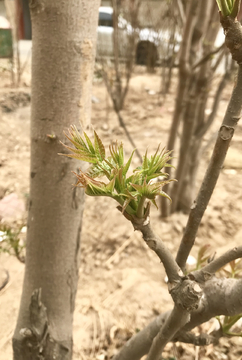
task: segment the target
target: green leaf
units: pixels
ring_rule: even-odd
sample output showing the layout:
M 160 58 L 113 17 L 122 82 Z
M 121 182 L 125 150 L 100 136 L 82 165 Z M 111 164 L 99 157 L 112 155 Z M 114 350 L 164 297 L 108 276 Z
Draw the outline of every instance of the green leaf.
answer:
M 123 154 L 123 147 L 122 143 L 118 145 L 117 141 L 113 143 L 109 146 L 110 153 L 111 155 L 111 157 L 113 161 L 116 165 L 121 166 L 123 165 L 123 159 L 124 161 Z
M 74 145 L 76 149 L 78 149 L 82 151 L 87 151 L 85 152 L 89 153 L 89 150 L 85 144 L 84 142 L 84 145 L 78 141 L 74 140 L 74 136 L 73 138 L 70 138 L 66 133 L 65 135 L 70 142 Z M 65 146 L 63 143 L 62 144 Z
M 159 194 L 159 195 L 167 198 L 167 200 L 168 198 L 171 203 L 172 201 L 172 200 L 168 194 L 163 191 L 162 190 Z
M 114 177 L 106 186 L 106 189 L 112 193 L 114 191 L 115 179 Z
M 166 193 L 162 191 L 162 187 L 175 179 L 155 182 L 150 181 L 159 176 L 167 177 L 167 174 L 161 171 L 164 166 L 172 166 L 166 163 L 171 159 L 170 152 L 165 151 L 165 149 L 160 150 L 159 145 L 154 155 L 149 158 L 147 150 L 143 158 L 142 166 L 136 168 L 131 176 L 126 179 L 126 175 L 130 168 L 135 149 L 131 154 L 126 164 L 124 158 L 123 144 L 116 141 L 109 146 L 110 151 L 110 155 L 107 159 L 104 146 L 97 133 L 94 130 L 94 141 L 92 142 L 86 133 L 81 136 L 76 127 L 72 126 L 67 137 L 74 147 L 68 146 L 64 144 L 65 148 L 72 152 L 71 154 L 60 154 L 69 157 L 88 162 L 92 164 L 85 173 L 76 174 L 78 180 L 76 186 L 80 186 L 84 188 L 86 193 L 91 196 L 107 196 L 111 197 L 118 202 L 126 213 L 143 217 L 145 213 L 145 208 L 146 199 L 151 200 L 153 204 L 157 207 L 155 200 L 156 196 L 160 195 L 171 199 Z M 106 176 L 108 183 L 94 180 L 101 176 Z
M 240 4 L 240 0 L 216 0 L 218 6 L 220 11 L 221 11 L 223 17 L 230 16 L 234 18 L 236 18 L 237 15 L 239 10 Z
M 90 151 L 94 154 L 95 154 L 95 150 L 91 141 L 87 134 L 84 132 L 84 135 L 86 139 L 87 143 L 88 146 Z
M 123 170 L 123 174 L 125 177 L 127 173 L 131 164 L 132 158 L 135 151 L 134 149 L 128 161 L 124 167 Z
M 147 153 L 147 149 L 145 155 L 143 159 L 142 168 L 146 170 L 147 168 L 148 170 L 148 162 Z
M 242 316 L 242 314 L 237 314 L 239 315 L 231 316 L 225 316 L 222 326 L 223 332 L 227 334 L 229 333 L 229 331 L 234 324 L 235 326 L 235 324 Z
M 98 136 L 95 130 L 94 133 L 94 137 L 95 151 L 97 155 L 98 153 L 103 160 L 105 157 L 105 149 L 103 144 L 101 140 Z
M 76 126 L 72 125 L 69 130 L 70 135 L 72 139 L 71 141 L 71 139 L 65 134 L 68 139 L 72 142 L 73 139 L 73 141 L 76 143 L 82 148 L 86 149 L 88 152 L 88 149 L 80 134 L 77 129 Z
M 234 0 L 234 1 L 231 13 L 230 15 L 235 19 L 237 16 L 239 12 L 240 8 L 241 0 Z
M 73 158 L 78 160 L 96 164 L 96 159 L 95 157 L 91 157 L 91 153 L 90 155 L 83 155 L 78 153 L 76 154 L 62 154 L 60 153 L 59 155 L 68 157 Z

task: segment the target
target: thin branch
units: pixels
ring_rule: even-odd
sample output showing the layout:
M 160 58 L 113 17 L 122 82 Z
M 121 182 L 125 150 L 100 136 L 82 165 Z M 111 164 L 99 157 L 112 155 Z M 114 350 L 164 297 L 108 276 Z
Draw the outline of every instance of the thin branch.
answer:
M 183 32 L 182 41 L 180 49 L 179 68 L 179 81 L 177 91 L 175 106 L 171 127 L 169 133 L 169 137 L 167 145 L 167 149 L 174 149 L 181 117 L 183 111 L 184 103 L 187 94 L 189 82 L 191 75 L 191 69 L 189 59 L 191 44 L 192 40 L 192 36 L 196 22 L 197 17 L 198 3 L 190 1 L 186 3 L 188 7 L 187 16 Z M 162 216 L 166 217 L 169 215 L 168 202 L 163 196 L 161 199 Z M 171 172 L 171 168 L 169 167 L 163 170 L 170 176 Z
M 236 247 L 228 251 L 216 259 L 215 259 L 208 264 L 200 270 L 192 272 L 192 274 L 198 282 L 200 277 L 203 276 L 204 273 L 213 274 L 220 269 L 230 262 L 237 259 L 242 257 L 242 246 L 238 247 Z
M 164 265 L 167 276 L 170 283 L 176 282 L 180 282 L 181 278 L 183 274 L 180 269 L 168 248 L 165 245 L 161 239 L 153 231 L 150 225 L 149 216 L 145 220 L 136 218 L 135 220 L 131 220 L 135 230 L 139 230 L 142 234 L 144 240 L 149 247 L 156 253 L 160 260 Z
M 187 332 L 216 316 L 221 315 L 235 315 L 242 312 L 242 300 L 240 295 L 242 288 L 242 279 L 238 280 L 234 279 L 219 279 L 214 277 L 207 281 L 204 288 L 204 295 L 202 299 L 199 308 L 191 313 L 191 319 L 174 337 L 174 341 Z M 112 360 L 140 360 L 141 357 L 148 353 L 153 340 L 167 320 L 171 313 L 171 311 L 164 312 L 157 317 L 141 331 L 133 336 L 122 348 L 118 354 Z
M 135 144 L 127 128 L 122 116 L 121 117 L 120 111 L 116 111 L 117 117 L 118 115 L 119 122 L 122 128 L 123 128 L 126 135 L 129 141 L 133 147 L 134 148 L 136 149 L 136 152 L 135 152 L 139 159 L 140 163 L 142 163 L 142 157 Z
M 193 334 L 195 333 L 187 332 L 181 332 L 172 339 L 173 342 L 177 342 L 177 341 L 185 343 L 192 344 L 196 346 L 206 346 L 210 344 L 216 344 L 218 343 L 218 339 L 223 336 L 223 334 L 220 329 L 219 330 L 210 334 L 205 333 L 201 333 L 198 335 Z
M 186 265 L 187 258 L 194 244 L 197 231 L 216 184 L 228 150 L 236 126 L 241 116 L 242 104 L 242 99 L 241 95 L 242 91 L 242 64 L 239 67 L 237 82 L 235 86 L 220 129 L 218 135 L 210 162 L 202 184 L 196 200 L 192 206 L 187 225 L 179 248 L 176 260 L 179 266 L 184 270 Z
M 218 108 L 222 94 L 223 91 L 227 84 L 230 79 L 232 71 L 232 66 L 229 71 L 226 71 L 222 78 L 222 80 L 220 82 L 215 95 L 213 103 L 212 111 L 208 117 L 208 118 L 205 124 L 197 129 L 195 133 L 195 136 L 198 138 L 202 138 L 205 134 L 212 124 L 214 120 L 217 113 Z
M 126 342 L 119 352 L 116 356 L 114 356 L 113 360 L 139 360 L 146 354 L 147 354 L 152 344 L 153 340 L 166 321 L 170 315 L 172 311 L 168 311 L 158 316 L 149 324 L 143 329 Z
M 181 19 L 182 25 L 184 25 L 186 20 L 186 15 L 184 9 L 183 4 L 181 0 L 176 0 L 178 9 L 179 10 L 179 14 Z
M 180 328 L 181 328 L 188 322 L 190 318 L 190 314 L 186 311 L 180 308 L 181 307 L 174 306 L 174 307 L 171 313 L 163 327 L 160 330 L 154 339 L 147 357 L 146 360 L 159 360 L 162 352 L 166 344 L 170 341 Z
M 208 61 L 211 60 L 211 57 L 216 54 L 225 47 L 225 43 L 224 42 L 221 46 L 215 49 L 207 54 L 201 59 L 196 62 L 192 67 L 193 71 L 194 70 L 198 67 L 202 65 Z
M 110 96 L 113 103 L 113 106 L 119 121 L 120 126 L 123 128 L 126 135 L 133 148 L 137 149 L 136 150 L 136 154 L 139 159 L 140 163 L 142 163 L 142 157 L 135 144 L 130 133 L 127 128 L 119 109 L 118 105 L 117 104 L 115 95 L 112 90 L 111 84 L 106 72 L 104 69 L 104 67 L 102 67 L 102 71 L 103 77 L 108 93 Z

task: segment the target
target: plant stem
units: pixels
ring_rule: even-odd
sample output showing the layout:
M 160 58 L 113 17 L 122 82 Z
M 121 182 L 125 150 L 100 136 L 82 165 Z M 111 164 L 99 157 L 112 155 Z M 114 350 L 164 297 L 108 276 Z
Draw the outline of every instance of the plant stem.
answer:
M 190 314 L 186 311 L 175 305 L 170 315 L 164 325 L 160 330 L 154 339 L 147 357 L 146 360 L 159 360 L 162 352 L 166 344 L 170 341 L 180 328 L 181 328 L 188 322 L 190 318 Z
M 144 216 L 144 206 L 146 198 L 145 196 L 141 196 L 138 206 L 137 212 L 136 214 L 138 218 L 143 218 Z
M 180 282 L 182 273 L 173 256 L 162 240 L 153 231 L 150 225 L 148 216 L 146 220 L 137 218 L 134 220 L 132 222 L 135 230 L 139 230 L 142 234 L 143 238 L 146 243 L 157 255 L 163 264 L 169 281 L 171 283 L 176 282 Z

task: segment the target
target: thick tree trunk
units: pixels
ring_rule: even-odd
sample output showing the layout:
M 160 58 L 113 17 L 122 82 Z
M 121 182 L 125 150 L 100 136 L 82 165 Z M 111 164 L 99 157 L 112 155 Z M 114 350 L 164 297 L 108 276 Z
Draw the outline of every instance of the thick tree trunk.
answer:
M 73 190 L 72 185 L 75 181 L 70 170 L 76 170 L 79 164 L 68 158 L 57 156 L 65 151 L 59 140 L 64 141 L 63 131 L 74 123 L 85 128 L 90 120 L 91 96 L 91 84 L 93 69 L 99 1 L 72 0 L 61 2 L 57 0 L 30 1 L 33 39 L 32 76 L 31 152 L 30 208 L 29 209 L 25 275 L 19 315 L 13 339 L 14 360 L 55 359 L 72 359 L 72 323 L 78 276 L 81 223 L 83 206 L 83 194 L 77 187 Z

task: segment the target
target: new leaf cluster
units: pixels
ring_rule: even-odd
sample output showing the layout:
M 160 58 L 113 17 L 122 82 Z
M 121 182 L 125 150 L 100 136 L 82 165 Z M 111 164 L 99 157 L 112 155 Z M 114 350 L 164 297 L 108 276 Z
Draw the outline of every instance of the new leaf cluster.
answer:
M 75 173 L 78 180 L 76 186 L 80 186 L 84 188 L 87 195 L 94 196 L 107 196 L 113 198 L 120 204 L 122 211 L 130 215 L 134 215 L 140 218 L 144 217 L 147 207 L 147 200 L 150 201 L 157 207 L 155 199 L 158 195 L 167 197 L 170 201 L 171 199 L 161 188 L 174 179 L 166 180 L 167 174 L 161 171 L 165 167 L 172 167 L 168 163 L 171 158 L 170 151 L 160 150 L 160 145 L 154 155 L 148 158 L 147 150 L 143 158 L 142 165 L 133 170 L 132 176 L 128 174 L 135 149 L 126 163 L 124 157 L 123 144 L 116 141 L 109 146 L 109 154 L 107 157 L 105 148 L 101 140 L 94 130 L 94 139 L 93 143 L 85 132 L 82 137 L 74 125 L 69 129 L 69 135 L 65 134 L 66 136 L 74 146 L 74 148 L 63 144 L 66 148 L 72 152 L 71 154 L 60 154 L 92 164 L 86 172 Z M 107 181 L 105 182 L 97 180 L 101 177 L 106 177 Z M 163 178 L 161 180 L 157 179 L 159 177 Z
M 230 16 L 234 18 L 237 16 L 240 5 L 241 0 L 216 0 L 220 11 L 223 17 Z

